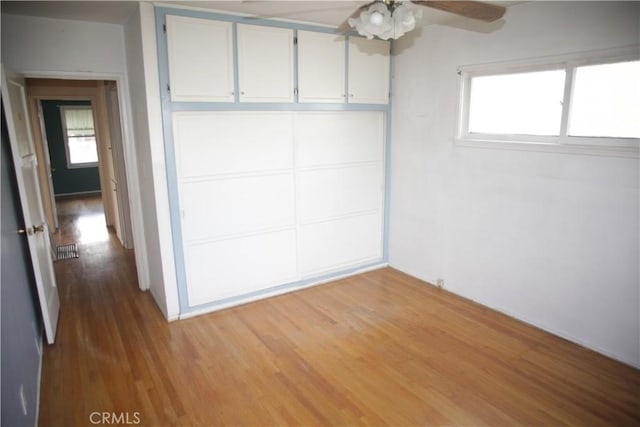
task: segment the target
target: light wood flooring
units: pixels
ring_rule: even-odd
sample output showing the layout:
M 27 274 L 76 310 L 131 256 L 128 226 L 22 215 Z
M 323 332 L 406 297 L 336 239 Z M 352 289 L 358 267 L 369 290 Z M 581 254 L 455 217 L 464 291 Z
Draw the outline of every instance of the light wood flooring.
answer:
M 40 426 L 91 425 L 92 412 L 113 412 L 122 421 L 140 421 L 140 425 L 265 426 L 279 425 L 324 426 L 370 425 L 411 426 L 415 425 L 492 426 L 530 425 L 619 426 L 640 426 L 640 371 L 436 288 L 389 268 L 187 320 L 166 323 L 149 293 L 138 290 L 132 251 L 122 250 L 111 233 L 107 240 L 89 239 L 83 244 L 81 218 L 95 212 L 95 201 L 74 200 L 60 210 L 66 215 L 61 236 L 80 242 L 80 258 L 55 263 L 61 297 L 61 314 L 56 344 L 45 347 L 40 406 Z

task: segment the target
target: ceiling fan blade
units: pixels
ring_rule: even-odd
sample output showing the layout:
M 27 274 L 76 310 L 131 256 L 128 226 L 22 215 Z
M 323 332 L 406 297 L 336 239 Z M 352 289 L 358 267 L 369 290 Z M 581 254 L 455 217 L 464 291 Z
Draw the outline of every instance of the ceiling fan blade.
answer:
M 506 10 L 503 6 L 495 5 L 478 1 L 444 1 L 434 0 L 430 1 L 416 0 L 412 0 L 412 3 L 427 7 L 433 8 L 451 13 L 473 19 L 480 20 L 486 22 L 492 22 L 502 18 Z
M 337 27 L 335 32 L 341 34 L 345 34 L 350 31 L 352 29 L 348 22 L 349 19 L 357 17 L 362 11 L 363 10 L 367 8 L 373 4 L 376 3 L 377 0 L 376 0 L 361 6 L 354 11 L 341 25 Z

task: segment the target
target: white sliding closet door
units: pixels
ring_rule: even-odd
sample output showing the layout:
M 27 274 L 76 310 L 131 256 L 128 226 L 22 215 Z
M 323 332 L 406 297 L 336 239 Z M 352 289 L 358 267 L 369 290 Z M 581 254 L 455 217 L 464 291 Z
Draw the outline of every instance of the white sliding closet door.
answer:
M 299 267 L 304 278 L 382 259 L 384 173 L 383 166 L 384 122 L 382 113 L 370 112 L 299 113 L 296 122 L 296 146 L 297 200 L 299 228 Z
M 189 305 L 195 306 L 257 291 L 330 272 L 382 260 L 384 169 L 384 114 L 378 112 L 178 112 L 173 114 L 173 128 L 177 167 L 181 225 Z
M 295 186 L 293 156 L 292 113 L 181 112 L 174 114 L 173 118 L 184 253 L 189 303 L 192 306 L 242 294 L 297 280 L 295 213 Z

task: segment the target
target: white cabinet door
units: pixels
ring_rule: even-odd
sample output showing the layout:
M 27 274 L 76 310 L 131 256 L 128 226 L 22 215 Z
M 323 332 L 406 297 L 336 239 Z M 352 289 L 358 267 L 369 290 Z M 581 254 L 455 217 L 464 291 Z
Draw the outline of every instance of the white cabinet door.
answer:
M 298 70 L 299 102 L 336 103 L 345 102 L 346 95 L 345 90 L 345 37 L 339 35 L 305 31 L 298 31 Z
M 232 23 L 210 20 L 168 15 L 166 19 L 167 31 L 167 42 L 171 95 L 171 100 L 175 102 L 234 102 L 233 43 Z
M 240 93 L 239 98 L 241 102 L 294 102 L 294 94 L 293 30 L 240 24 L 237 26 L 238 48 L 238 68 Z
M 390 58 L 390 45 L 388 41 L 374 39 L 370 40 L 359 37 L 349 37 L 349 71 L 348 82 L 350 103 L 383 104 L 387 104 L 389 100 Z

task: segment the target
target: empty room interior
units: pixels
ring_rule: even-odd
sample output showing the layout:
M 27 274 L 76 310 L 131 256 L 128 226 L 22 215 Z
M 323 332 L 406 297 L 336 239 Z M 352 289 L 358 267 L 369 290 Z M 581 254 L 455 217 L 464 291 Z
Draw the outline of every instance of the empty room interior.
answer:
M 634 1 L 46 1 L 1 1 L 2 120 L 1 426 L 142 425 L 337 425 L 492 425 L 640 425 L 640 2 Z

